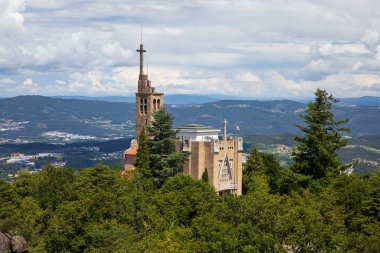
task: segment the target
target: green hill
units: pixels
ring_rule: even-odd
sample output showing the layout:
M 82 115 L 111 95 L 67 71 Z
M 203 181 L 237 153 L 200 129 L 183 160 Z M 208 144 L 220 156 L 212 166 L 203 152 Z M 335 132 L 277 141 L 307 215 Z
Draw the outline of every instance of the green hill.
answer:
M 133 103 L 110 102 L 87 100 L 51 98 L 40 96 L 20 96 L 12 98 L 0 99 L 0 127 L 10 120 L 14 122 L 24 122 L 21 127 L 16 130 L 8 130 L 0 131 L 0 138 L 34 137 L 39 136 L 44 132 L 53 131 L 59 131 L 82 135 L 87 135 L 99 137 L 120 136 L 127 136 L 133 134 L 133 128 L 135 108 Z M 263 134 L 286 134 L 299 133 L 294 124 L 300 123 L 299 113 L 307 106 L 303 103 L 287 100 L 259 101 L 255 100 L 222 100 L 202 104 L 166 105 L 167 110 L 175 116 L 175 126 L 187 123 L 196 123 L 221 128 L 223 119 L 227 118 L 229 122 L 229 131 L 236 134 L 236 124 L 240 127 L 242 135 Z M 352 129 L 350 135 L 356 136 L 380 134 L 380 106 L 359 106 L 349 107 L 336 107 L 334 113 L 338 119 L 350 118 L 348 126 Z

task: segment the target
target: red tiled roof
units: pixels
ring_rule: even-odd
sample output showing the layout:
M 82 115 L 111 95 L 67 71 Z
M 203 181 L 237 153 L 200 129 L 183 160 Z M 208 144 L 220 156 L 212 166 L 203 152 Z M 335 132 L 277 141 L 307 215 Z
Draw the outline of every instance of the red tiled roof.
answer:
M 128 149 L 125 154 L 128 155 L 136 155 L 137 153 L 138 148 L 134 147 L 132 147 Z

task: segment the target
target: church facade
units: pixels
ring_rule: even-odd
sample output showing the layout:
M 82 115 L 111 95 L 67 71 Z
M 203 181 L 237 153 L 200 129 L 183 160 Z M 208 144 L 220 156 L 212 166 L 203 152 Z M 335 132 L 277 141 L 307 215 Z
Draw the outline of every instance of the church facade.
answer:
M 243 139 L 239 137 L 232 137 L 227 135 L 227 120 L 224 120 L 223 135 L 219 136 L 219 130 L 209 127 L 196 124 L 192 124 L 184 125 L 178 128 L 177 139 L 177 148 L 182 151 L 190 152 L 188 161 L 184 164 L 183 173 L 191 176 L 196 179 L 201 179 L 206 169 L 208 176 L 208 181 L 220 195 L 227 193 L 242 195 L 242 165 L 243 143 Z
M 189 158 L 182 169 L 183 174 L 189 175 L 196 179 L 200 179 L 207 168 L 208 181 L 220 195 L 227 193 L 241 195 L 242 189 L 242 165 L 243 139 L 239 137 L 232 137 L 227 134 L 227 119 L 223 123 L 223 135 L 219 136 L 220 130 L 213 128 L 196 124 L 183 125 L 177 129 L 177 139 L 176 146 L 178 151 L 190 152 Z M 137 51 L 140 53 L 140 68 L 138 84 L 138 88 L 136 94 L 136 122 L 135 133 L 136 139 L 131 142 L 130 148 L 124 152 L 124 170 L 121 175 L 128 177 L 134 169 L 133 165 L 138 149 L 138 135 L 143 127 L 150 127 L 153 120 L 153 112 L 164 107 L 164 94 L 156 92 L 143 68 L 143 62 L 145 50 L 142 43 Z

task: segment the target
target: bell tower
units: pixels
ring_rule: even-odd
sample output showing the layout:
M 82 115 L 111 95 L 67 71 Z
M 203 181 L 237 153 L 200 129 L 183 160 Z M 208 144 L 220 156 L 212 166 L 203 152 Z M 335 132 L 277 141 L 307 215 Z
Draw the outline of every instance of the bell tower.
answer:
M 141 42 L 139 49 L 135 50 L 140 53 L 140 67 L 138 84 L 138 88 L 136 94 L 136 117 L 135 136 L 137 140 L 140 132 L 143 127 L 150 127 L 153 119 L 153 112 L 162 108 L 164 103 L 163 98 L 163 93 L 157 93 L 154 87 L 151 87 L 151 82 L 148 78 L 148 74 L 144 74 L 143 64 L 144 66 L 144 54 L 146 51 L 142 43 Z

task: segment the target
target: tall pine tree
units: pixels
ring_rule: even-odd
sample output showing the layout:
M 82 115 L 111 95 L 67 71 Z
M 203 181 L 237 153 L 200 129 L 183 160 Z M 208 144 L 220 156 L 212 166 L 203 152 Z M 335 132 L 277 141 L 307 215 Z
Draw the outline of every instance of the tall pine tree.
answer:
M 182 171 L 183 165 L 187 158 L 188 153 L 176 151 L 176 132 L 173 128 L 173 116 L 164 109 L 159 110 L 154 112 L 153 116 L 154 120 L 151 127 L 148 128 L 149 138 L 148 142 L 150 155 L 150 167 L 152 170 L 153 178 L 156 186 L 161 187 L 169 178 Z
M 338 149 L 347 145 L 347 140 L 341 136 L 343 132 L 349 131 L 348 127 L 339 127 L 342 123 L 347 123 L 347 119 L 338 121 L 334 119 L 334 115 L 331 111 L 334 103 L 339 101 L 323 90 L 317 89 L 314 102 L 310 102 L 304 114 L 300 114 L 301 118 L 303 119 L 304 125 L 296 125 L 305 135 L 301 137 L 296 135 L 295 140 L 299 143 L 293 153 L 294 161 L 292 169 L 299 173 L 310 176 L 314 179 L 318 179 L 328 176 L 337 175 L 341 170 L 345 168 L 340 162 L 336 152 Z
M 134 165 L 136 168 L 135 175 L 135 179 L 145 187 L 149 187 L 150 186 L 153 179 L 153 175 L 152 170 L 150 167 L 150 155 L 147 136 L 146 135 L 146 129 L 142 128 L 141 132 L 139 134 L 139 145 Z

